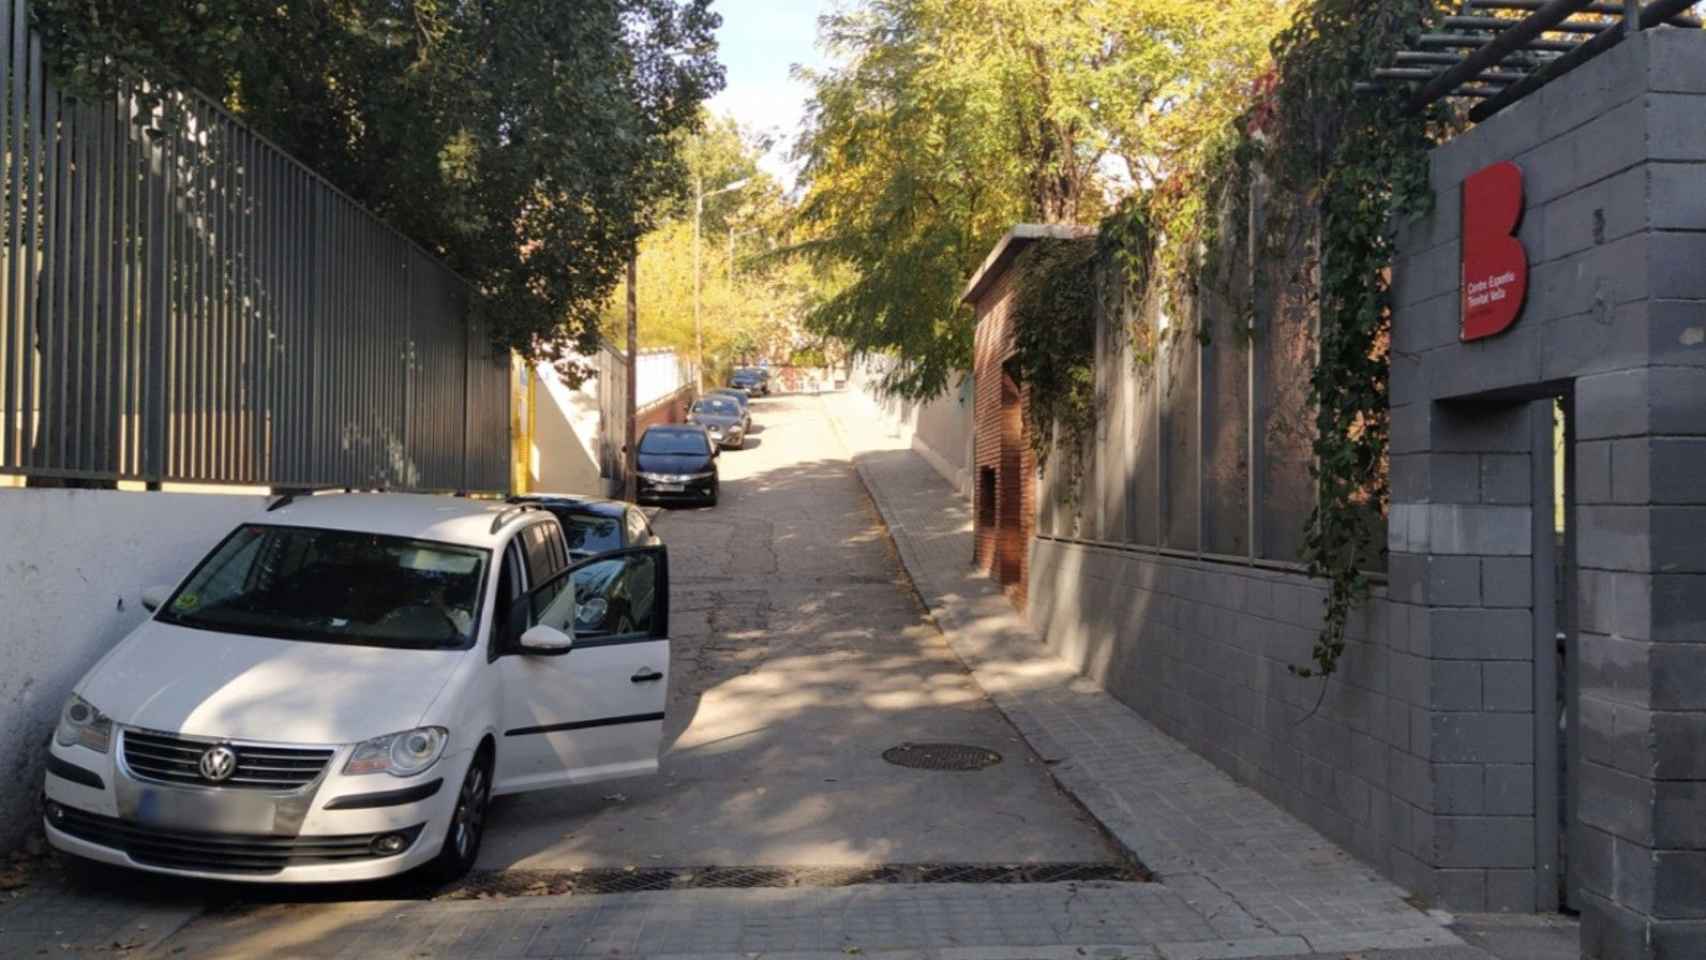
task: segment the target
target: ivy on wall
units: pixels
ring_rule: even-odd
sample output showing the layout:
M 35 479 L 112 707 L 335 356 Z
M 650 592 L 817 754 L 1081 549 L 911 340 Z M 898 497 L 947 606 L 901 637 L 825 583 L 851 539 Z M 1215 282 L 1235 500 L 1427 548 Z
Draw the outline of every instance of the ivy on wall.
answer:
M 1017 284 L 1010 312 L 1015 344 L 1005 372 L 1027 387 L 1025 415 L 1032 447 L 1039 463 L 1048 463 L 1055 450 L 1062 452 L 1056 468 L 1063 471 L 1068 490 L 1077 491 L 1084 474 L 1084 453 L 1094 434 L 1097 404 L 1094 363 L 1097 242 L 1092 238 L 1072 240 L 1044 240 L 1030 246 L 1015 263 Z
M 1388 503 L 1390 275 L 1396 224 L 1426 211 L 1432 201 L 1426 153 L 1455 127 L 1458 118 L 1439 106 L 1424 115 L 1405 111 L 1402 92 L 1367 96 L 1354 90 L 1404 44 L 1449 10 L 1443 0 L 1309 0 L 1274 43 L 1274 67 L 1257 85 L 1251 107 L 1217 140 L 1194 152 L 1200 162 L 1125 200 L 1101 225 L 1098 248 L 1137 302 L 1152 294 L 1175 317 L 1225 270 L 1226 258 L 1245 238 L 1220 235 L 1224 223 L 1242 229 L 1253 182 L 1260 176 L 1278 202 L 1265 206 L 1264 235 L 1254 238 L 1258 257 L 1276 255 L 1297 225 L 1285 212 L 1311 208 L 1320 225 L 1312 292 L 1320 323 L 1309 394 L 1314 413 L 1313 472 L 1318 499 L 1307 521 L 1305 557 L 1310 573 L 1328 582 L 1324 624 L 1308 663 L 1290 667 L 1301 678 L 1334 674 L 1345 648 L 1348 622 L 1372 587 L 1366 570 L 1384 547 L 1376 535 Z M 1052 446 L 1056 432 L 1077 457 L 1095 428 L 1093 284 L 1090 246 L 1043 245 L 1025 263 L 1016 315 L 1015 375 L 1031 386 L 1029 417 L 1039 456 Z M 1136 363 L 1152 364 L 1156 351 L 1141 310 L 1128 329 Z M 1075 460 L 1067 469 L 1074 490 L 1082 471 Z M 1254 302 L 1237 304 L 1239 316 L 1254 313 Z
M 1428 150 L 1443 137 L 1449 118 L 1438 111 L 1422 116 L 1404 110 L 1404 92 L 1359 96 L 1354 87 L 1391 59 L 1392 52 L 1449 10 L 1437 0 L 1315 0 L 1275 45 L 1277 69 L 1272 95 L 1253 122 L 1271 130 L 1262 157 L 1278 188 L 1317 199 L 1320 223 L 1317 360 L 1310 381 L 1316 421 L 1314 450 L 1317 502 L 1307 524 L 1306 557 L 1311 573 L 1328 581 L 1324 627 L 1313 648 L 1311 665 L 1291 668 L 1300 676 L 1331 676 L 1344 652 L 1349 618 L 1370 593 L 1365 567 L 1385 546 L 1374 538 L 1388 505 L 1389 355 L 1392 306 L 1390 280 L 1396 224 L 1429 210 L 1433 197 L 1428 180 Z

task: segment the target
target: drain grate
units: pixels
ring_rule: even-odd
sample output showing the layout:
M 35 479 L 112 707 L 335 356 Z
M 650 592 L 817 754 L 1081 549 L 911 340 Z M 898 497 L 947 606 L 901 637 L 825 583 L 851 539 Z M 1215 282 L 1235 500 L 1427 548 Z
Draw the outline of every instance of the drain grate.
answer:
M 905 743 L 885 751 L 882 756 L 885 761 L 896 765 L 915 769 L 949 771 L 977 771 L 1000 763 L 1002 759 L 1000 754 L 986 748 L 971 745 L 950 743 Z
M 510 871 L 474 875 L 458 886 L 438 893 L 439 898 L 462 899 L 564 895 L 588 895 L 696 889 L 747 889 L 803 887 L 828 888 L 875 884 L 1017 884 L 1077 882 L 1148 882 L 1153 878 L 1140 867 L 1121 863 L 1087 863 L 999 864 L 897 864 L 866 866 L 826 866 L 780 867 L 762 866 L 665 869 L 604 869 L 560 872 Z

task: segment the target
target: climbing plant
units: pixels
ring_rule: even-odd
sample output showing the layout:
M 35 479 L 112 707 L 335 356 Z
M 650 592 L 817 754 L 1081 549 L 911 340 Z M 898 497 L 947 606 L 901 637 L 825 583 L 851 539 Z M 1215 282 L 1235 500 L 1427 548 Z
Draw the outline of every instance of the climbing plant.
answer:
M 1384 547 L 1375 536 L 1387 504 L 1388 383 L 1391 305 L 1390 276 L 1395 226 L 1431 204 L 1426 153 L 1456 122 L 1446 111 L 1408 112 L 1401 92 L 1374 96 L 1356 89 L 1408 39 L 1447 11 L 1439 0 L 1309 0 L 1273 44 L 1273 66 L 1253 87 L 1250 107 L 1219 139 L 1197 148 L 1194 162 L 1175 169 L 1167 180 L 1128 199 L 1101 225 L 1112 263 L 1133 291 L 1155 291 L 1174 308 L 1220 272 L 1212 268 L 1232 239 L 1218 236 L 1223 210 L 1246 201 L 1253 177 L 1266 177 L 1272 194 L 1289 197 L 1293 208 L 1312 207 L 1320 225 L 1315 303 L 1320 320 L 1309 396 L 1314 409 L 1313 476 L 1318 497 L 1306 525 L 1305 558 L 1311 574 L 1328 581 L 1323 624 L 1308 664 L 1290 667 L 1301 678 L 1334 674 L 1343 653 L 1350 617 L 1369 595 L 1368 568 Z M 1264 237 L 1256 238 L 1258 257 L 1285 247 L 1279 238 L 1295 226 L 1276 203 Z M 1133 354 L 1145 362 L 1151 355 L 1140 349 Z
M 1026 250 L 1015 265 L 1017 281 L 1010 316 L 1015 342 L 1005 371 L 1026 388 L 1024 414 L 1029 425 L 1030 442 L 1040 464 L 1047 463 L 1056 449 L 1061 455 L 1056 468 L 1064 471 L 1068 490 L 1076 491 L 1084 474 L 1084 452 L 1095 431 L 1096 409 L 1094 358 L 1097 242 L 1092 238 L 1069 240 L 1043 240 Z
M 1448 117 L 1407 111 L 1404 92 L 1360 96 L 1355 89 L 1407 39 L 1446 11 L 1438 0 L 1316 0 L 1275 44 L 1277 71 L 1272 95 L 1252 121 L 1274 130 L 1263 158 L 1280 186 L 1317 199 L 1320 223 L 1317 360 L 1310 380 L 1316 427 L 1313 449 L 1317 499 L 1307 525 L 1306 557 L 1311 573 L 1328 581 L 1324 623 L 1308 666 L 1292 666 L 1298 676 L 1327 676 L 1334 673 L 1345 648 L 1348 619 L 1369 595 L 1368 564 L 1385 546 L 1374 539 L 1388 502 L 1389 364 L 1391 306 L 1390 274 L 1396 224 L 1425 211 L 1432 202 L 1426 157 Z

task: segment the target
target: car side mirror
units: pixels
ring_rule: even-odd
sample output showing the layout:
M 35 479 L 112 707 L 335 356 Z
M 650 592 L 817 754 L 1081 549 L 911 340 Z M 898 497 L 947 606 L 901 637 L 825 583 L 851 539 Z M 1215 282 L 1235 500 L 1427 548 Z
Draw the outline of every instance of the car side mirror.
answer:
M 141 604 L 148 612 L 157 612 L 160 607 L 164 606 L 172 592 L 172 588 L 167 586 L 152 586 L 143 589 L 141 595 Z
M 549 625 L 540 624 L 532 627 L 522 634 L 519 645 L 520 652 L 526 655 L 547 656 L 556 656 L 569 653 L 573 646 L 573 637 Z

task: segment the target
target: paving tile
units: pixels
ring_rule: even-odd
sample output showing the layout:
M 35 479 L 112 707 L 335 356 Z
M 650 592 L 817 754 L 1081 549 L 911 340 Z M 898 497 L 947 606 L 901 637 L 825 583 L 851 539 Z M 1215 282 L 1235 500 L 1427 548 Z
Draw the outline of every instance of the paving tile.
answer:
M 1029 737 L 1048 743 L 1054 778 L 1096 816 L 1125 848 L 1202 911 L 1218 931 L 1266 933 L 1281 937 L 1323 928 L 1341 935 L 1412 930 L 1450 946 L 1460 942 L 1429 916 L 1406 905 L 1404 891 L 1294 817 L 1164 733 L 1059 660 L 1049 658 L 1041 640 L 988 579 L 971 570 L 972 510 L 921 457 L 881 436 L 868 419 L 842 414 L 835 419 L 916 587 L 952 645 L 996 703 Z M 840 396 L 826 401 L 836 411 L 857 400 Z M 1280 898 L 1304 889 L 1310 896 Z M 1384 909 L 1348 910 L 1366 904 Z

